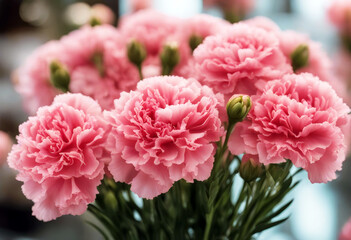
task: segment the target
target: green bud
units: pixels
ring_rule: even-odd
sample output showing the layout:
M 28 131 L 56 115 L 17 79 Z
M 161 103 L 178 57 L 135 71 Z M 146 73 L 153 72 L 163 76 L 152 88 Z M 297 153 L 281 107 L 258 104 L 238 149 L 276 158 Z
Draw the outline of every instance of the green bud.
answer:
M 102 24 L 101 20 L 95 17 L 92 17 L 89 22 L 90 26 L 94 27 L 97 26 L 101 25 Z
M 295 72 L 301 68 L 302 68 L 308 65 L 309 57 L 309 49 L 307 45 L 303 44 L 301 44 L 292 52 L 290 56 L 294 72 Z
M 50 81 L 53 86 L 63 92 L 68 92 L 69 90 L 70 76 L 66 68 L 58 61 L 55 60 L 50 63 Z
M 107 191 L 104 195 L 104 203 L 107 209 L 113 212 L 115 212 L 116 211 L 118 206 L 117 204 L 117 200 L 113 192 L 111 191 Z
M 244 162 L 244 161 L 240 164 L 239 171 L 240 175 L 245 181 L 249 183 L 258 178 L 261 176 L 263 172 L 262 165 L 255 162 L 253 159 L 249 158 L 248 160 Z
M 135 65 L 139 68 L 140 67 L 141 69 L 141 66 L 147 55 L 146 49 L 145 48 L 143 44 L 135 40 L 131 40 L 127 46 L 127 53 L 129 61 Z
M 277 182 L 281 179 L 282 179 L 283 176 L 285 171 L 284 170 L 284 166 L 280 164 L 270 164 L 267 169 L 268 172 L 272 177 L 275 182 Z
M 189 45 L 192 51 L 193 51 L 203 42 L 204 38 L 198 35 L 192 35 L 189 39 Z
M 103 54 L 99 52 L 98 52 L 93 55 L 91 61 L 92 59 L 93 64 L 94 64 L 98 71 L 100 76 L 103 77 L 104 75 L 104 63 Z
M 243 121 L 247 115 L 251 108 L 251 100 L 249 96 L 245 95 L 246 96 L 241 96 L 233 97 L 229 100 L 226 107 L 227 111 L 228 118 L 230 123 L 235 123 Z
M 179 49 L 178 48 L 178 44 L 176 43 L 169 43 L 164 46 L 162 51 L 160 55 L 162 66 L 162 75 L 170 75 L 172 72 L 175 66 L 179 63 L 180 59 Z
M 243 16 L 237 14 L 236 11 L 232 10 L 233 11 L 228 10 L 224 12 L 224 16 L 225 20 L 229 21 L 231 23 L 236 23 L 242 20 L 243 18 Z

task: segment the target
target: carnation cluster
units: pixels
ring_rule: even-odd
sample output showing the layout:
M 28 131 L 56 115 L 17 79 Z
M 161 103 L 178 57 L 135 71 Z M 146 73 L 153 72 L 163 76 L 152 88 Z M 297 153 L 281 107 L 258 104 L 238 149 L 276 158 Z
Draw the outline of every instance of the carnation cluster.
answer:
M 66 214 L 80 215 L 88 209 L 105 223 L 115 238 L 119 236 L 115 229 L 125 230 L 119 220 L 128 215 L 138 228 L 138 234 L 148 227 L 148 217 L 157 223 L 157 216 L 169 216 L 162 223 L 154 234 L 168 234 L 166 224 L 184 225 L 207 240 L 219 233 L 229 239 L 249 239 L 263 227 L 275 223 L 269 217 L 279 215 L 288 205 L 274 213 L 275 207 L 293 187 L 290 172 L 292 165 L 307 171 L 309 180 L 313 183 L 327 182 L 336 178 L 346 157 L 349 138 L 350 109 L 344 102 L 345 88 L 332 71 L 331 61 L 318 43 L 314 42 L 304 35 L 291 31 L 283 31 L 269 19 L 261 17 L 233 24 L 211 16 L 199 15 L 183 20 L 164 15 L 153 10 L 143 10 L 122 18 L 117 28 L 109 25 L 85 26 L 56 41 L 52 41 L 37 49 L 15 73 L 15 87 L 23 97 L 26 110 L 33 116 L 20 126 L 17 141 L 8 158 L 9 165 L 18 171 L 17 179 L 23 182 L 23 194 L 34 202 L 33 213 L 40 220 L 48 221 Z M 234 177 L 238 172 L 245 183 L 236 203 L 231 199 Z M 131 191 L 144 200 L 143 207 L 135 205 Z M 180 219 L 194 210 L 199 216 L 180 221 Z M 129 214 L 139 213 L 145 226 Z M 205 230 L 195 226 L 196 222 L 206 222 Z M 244 218 L 250 209 L 253 218 Z M 220 219 L 223 214 L 227 220 Z

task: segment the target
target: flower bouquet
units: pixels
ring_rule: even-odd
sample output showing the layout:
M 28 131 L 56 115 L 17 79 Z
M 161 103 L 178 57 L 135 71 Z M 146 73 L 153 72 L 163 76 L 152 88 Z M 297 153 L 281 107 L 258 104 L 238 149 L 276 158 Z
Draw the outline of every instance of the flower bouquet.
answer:
M 244 240 L 255 239 L 260 232 L 284 222 L 287 218 L 280 216 L 293 202 L 285 197 L 298 183 L 294 177 L 301 171 L 307 171 L 312 184 L 334 180 L 346 156 L 350 109 L 338 95 L 328 57 L 317 44 L 304 35 L 291 31 L 282 31 L 267 18 L 257 18 L 233 24 L 211 16 L 199 15 L 189 19 L 181 20 L 150 10 L 146 10 L 124 17 L 117 28 L 106 25 L 85 26 L 56 41 L 52 41 L 37 49 L 14 74 L 15 88 L 23 96 L 25 107 L 32 116 L 19 127 L 19 134 L 8 158 L 9 166 L 18 171 L 17 179 L 23 182 L 23 194 L 34 202 L 33 215 L 46 222 L 66 214 L 79 215 L 89 210 L 99 222 L 88 222 L 107 239 L 229 239 Z

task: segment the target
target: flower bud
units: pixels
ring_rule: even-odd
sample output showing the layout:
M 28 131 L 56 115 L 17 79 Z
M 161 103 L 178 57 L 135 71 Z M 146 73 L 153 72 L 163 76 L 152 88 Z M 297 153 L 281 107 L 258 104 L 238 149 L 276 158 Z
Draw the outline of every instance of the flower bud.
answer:
M 307 45 L 303 44 L 301 44 L 292 52 L 290 57 L 291 59 L 292 65 L 294 72 L 295 72 L 301 68 L 307 66 L 309 59 L 309 49 Z
M 245 154 L 242 159 L 242 161 L 240 165 L 239 170 L 240 175 L 246 182 L 250 182 L 258 178 L 262 175 L 263 171 L 262 166 L 263 165 L 258 162 L 258 159 L 256 155 Z
M 178 48 L 178 44 L 174 42 L 165 44 L 162 51 L 160 55 L 162 66 L 162 75 L 170 75 L 172 72 L 175 66 L 179 63 L 180 59 L 179 49 Z
M 91 19 L 89 21 L 90 26 L 94 27 L 97 26 L 101 25 L 102 23 L 100 19 L 96 17 L 91 17 Z
M 50 81 L 53 86 L 63 92 L 68 92 L 69 90 L 70 76 L 67 70 L 60 62 L 55 60 L 50 63 Z
M 97 69 L 99 73 L 99 74 L 102 78 L 104 75 L 104 63 L 103 54 L 99 52 L 95 53 L 92 57 L 92 61 Z
M 189 39 L 189 45 L 192 51 L 193 51 L 202 43 L 204 38 L 198 35 L 192 35 Z
M 246 96 L 234 95 L 228 102 L 226 107 L 227 111 L 228 119 L 230 123 L 235 123 L 243 121 L 244 119 L 247 115 L 251 107 L 251 100 L 249 96 L 245 95 Z
M 147 55 L 146 50 L 143 44 L 135 40 L 131 40 L 127 46 L 127 53 L 129 61 L 135 65 L 139 68 L 141 67 L 142 63 L 145 59 Z
M 109 190 L 105 193 L 104 194 L 104 203 L 107 209 L 108 209 L 113 212 L 115 212 L 116 211 L 118 206 L 117 204 L 117 200 L 113 192 Z

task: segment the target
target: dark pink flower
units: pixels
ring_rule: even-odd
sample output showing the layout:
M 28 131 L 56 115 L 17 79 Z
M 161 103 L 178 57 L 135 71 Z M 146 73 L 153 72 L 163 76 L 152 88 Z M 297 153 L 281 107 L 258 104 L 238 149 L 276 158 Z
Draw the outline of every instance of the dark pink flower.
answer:
M 194 79 L 186 79 L 179 77 L 156 77 L 147 79 L 139 83 L 136 90 L 129 93 L 122 93 L 120 98 L 115 101 L 115 109 L 105 113 L 105 118 L 113 126 L 108 138 L 108 147 L 113 157 L 109 165 L 109 169 L 115 180 L 131 184 L 131 190 L 141 197 L 150 199 L 169 190 L 175 181 L 182 179 L 192 182 L 194 179 L 202 181 L 209 177 L 213 165 L 215 149 L 214 142 L 218 141 L 223 132 L 216 108 L 220 101 L 210 88 L 201 85 Z
M 251 95 L 255 94 L 259 91 L 262 91 L 266 83 L 271 80 L 279 78 L 285 74 L 292 72 L 291 68 L 283 54 L 279 48 L 279 42 L 275 35 L 261 29 L 245 24 L 235 24 L 218 35 L 207 37 L 204 42 L 194 52 L 194 57 L 197 76 L 200 82 L 213 88 L 215 92 L 223 93 L 227 101 L 232 95 L 237 93 Z
M 103 144 L 105 139 L 106 126 L 102 119 L 100 106 L 91 98 L 78 94 L 64 94 L 56 97 L 52 105 L 39 108 L 37 114 L 19 127 L 20 134 L 17 138 L 18 144 L 14 145 L 8 159 L 10 167 L 19 171 L 17 179 L 23 182 L 22 190 L 26 197 L 34 202 L 33 213 L 39 220 L 49 221 L 66 214 L 79 215 L 85 212 L 88 204 L 94 201 L 97 193 L 97 187 L 103 177 L 106 157 Z
M 308 73 L 297 75 L 286 75 L 281 79 L 269 82 L 266 86 L 263 94 L 252 97 L 253 105 L 246 121 L 237 124 L 232 134 L 228 145 L 230 150 L 233 154 L 245 153 L 258 155 L 260 162 L 264 164 L 279 163 L 289 159 L 298 167 L 304 168 L 308 173 L 311 182 L 326 182 L 336 178 L 336 171 L 341 169 L 342 163 L 345 159 L 346 147 L 344 143 L 344 135 L 341 130 L 348 122 L 350 109 L 337 95 L 329 84 L 321 81 L 316 77 Z
M 351 240 L 351 218 L 343 227 L 338 239 L 339 240 Z

